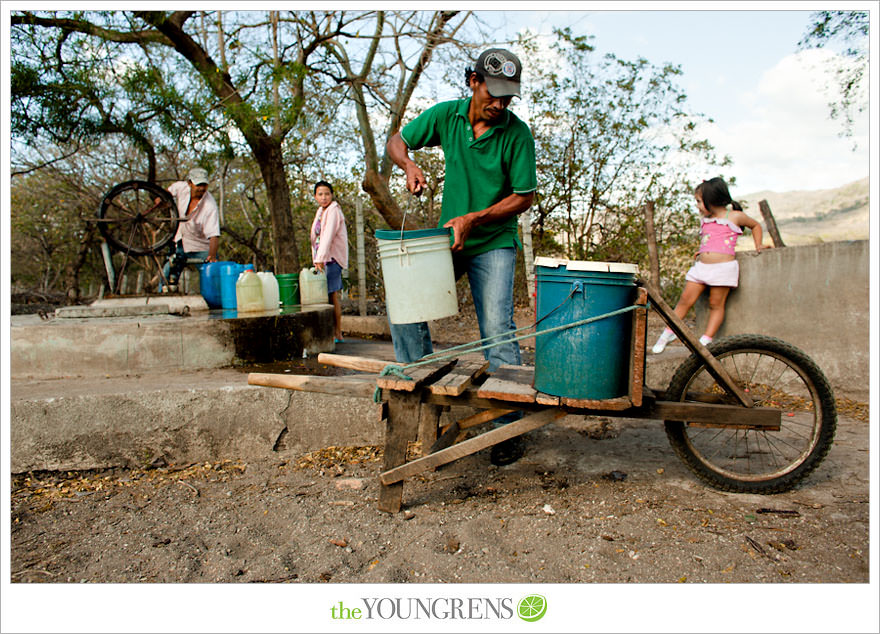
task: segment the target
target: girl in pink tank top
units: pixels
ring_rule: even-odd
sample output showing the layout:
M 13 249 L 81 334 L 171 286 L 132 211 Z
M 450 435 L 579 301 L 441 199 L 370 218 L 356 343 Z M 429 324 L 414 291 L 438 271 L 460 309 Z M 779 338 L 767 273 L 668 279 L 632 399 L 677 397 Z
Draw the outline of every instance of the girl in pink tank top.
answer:
M 700 236 L 700 246 L 697 256 L 697 261 L 686 274 L 686 285 L 674 311 L 682 320 L 705 289 L 709 288 L 709 314 L 704 334 L 699 339 L 704 346 L 710 343 L 723 322 L 726 300 L 731 288 L 738 286 L 739 265 L 735 258 L 735 244 L 744 227 L 751 230 L 757 252 L 769 247 L 762 244 L 763 233 L 760 223 L 743 212 L 742 205 L 731 199 L 727 185 L 723 179 L 716 177 L 697 185 L 694 194 L 701 215 Z M 667 327 L 651 350 L 657 355 L 677 336 Z

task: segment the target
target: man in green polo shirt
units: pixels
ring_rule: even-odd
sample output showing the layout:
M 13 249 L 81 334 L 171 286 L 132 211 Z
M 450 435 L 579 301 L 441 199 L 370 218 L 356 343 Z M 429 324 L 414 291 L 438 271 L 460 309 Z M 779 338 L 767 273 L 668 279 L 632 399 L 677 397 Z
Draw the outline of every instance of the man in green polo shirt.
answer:
M 527 125 L 507 109 L 514 95 L 520 97 L 521 63 L 516 56 L 504 49 L 488 49 L 480 55 L 474 68 L 467 68 L 465 74 L 471 97 L 440 103 L 427 110 L 389 139 L 386 147 L 389 157 L 405 172 L 408 191 L 418 196 L 426 184 L 423 172 L 409 156 L 409 151 L 428 146 L 442 146 L 445 159 L 445 181 L 440 226 L 451 228 L 454 236 L 452 250 L 456 279 L 467 272 L 482 338 L 502 335 L 516 329 L 513 306 L 513 283 L 517 250 L 520 246 L 517 229 L 517 216 L 531 206 L 537 184 L 534 140 Z M 391 331 L 397 362 L 410 363 L 433 351 L 427 323 L 391 324 Z M 491 373 L 503 364 L 520 365 L 521 360 L 519 344 L 511 341 L 484 351 Z M 517 437 L 513 443 L 493 446 L 493 463 L 505 464 L 519 457 L 521 450 Z

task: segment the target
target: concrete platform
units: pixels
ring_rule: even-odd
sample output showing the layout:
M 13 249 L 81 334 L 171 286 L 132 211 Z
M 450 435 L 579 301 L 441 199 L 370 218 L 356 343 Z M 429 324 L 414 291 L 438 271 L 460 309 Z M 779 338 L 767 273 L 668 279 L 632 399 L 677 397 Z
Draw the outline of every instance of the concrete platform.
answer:
M 300 392 L 246 385 L 248 371 L 337 374 L 348 372 L 319 366 L 313 356 L 304 360 L 294 353 L 293 359 L 269 364 L 244 364 L 240 367 L 151 367 L 145 370 L 87 375 L 58 374 L 52 377 L 34 377 L 20 371 L 11 378 L 11 471 L 100 469 L 117 466 L 134 467 L 169 464 L 182 465 L 224 459 L 250 460 L 281 452 L 302 453 L 329 446 L 370 445 L 382 444 L 384 428 L 379 419 L 379 407 L 369 399 Z M 100 327 L 83 319 L 78 326 L 66 324 L 64 339 L 78 351 L 64 353 L 58 323 L 29 324 L 27 319 L 15 319 L 11 345 L 22 347 L 22 340 L 34 341 L 35 332 L 53 335 L 58 367 L 72 370 L 84 367 L 82 356 Z M 183 334 L 189 319 L 166 317 L 157 324 L 147 319 L 118 318 L 102 327 L 116 338 L 138 340 L 137 329 L 151 331 L 150 342 L 154 347 L 177 350 L 194 339 Z M 671 345 L 663 355 L 648 355 L 647 384 L 664 389 L 675 368 L 688 355 L 682 346 Z M 391 341 L 356 339 L 347 335 L 344 343 L 334 345 L 332 335 L 326 348 L 341 354 L 394 360 Z M 446 414 L 448 418 L 459 418 L 470 413 L 463 407 Z M 218 362 L 235 356 L 224 347 L 226 356 L 200 357 Z M 171 353 L 159 350 L 153 358 Z
M 177 298 L 162 298 L 154 303 L 119 300 L 61 310 L 61 315 L 45 321 L 36 315 L 12 316 L 10 331 L 10 365 L 12 378 L 37 378 L 115 376 L 146 372 L 186 371 L 286 360 L 333 349 L 332 305 L 326 304 L 287 308 L 279 312 L 252 312 L 239 314 L 233 310 L 207 310 L 203 298 L 196 296 L 181 296 Z M 198 300 L 204 308 L 198 309 Z

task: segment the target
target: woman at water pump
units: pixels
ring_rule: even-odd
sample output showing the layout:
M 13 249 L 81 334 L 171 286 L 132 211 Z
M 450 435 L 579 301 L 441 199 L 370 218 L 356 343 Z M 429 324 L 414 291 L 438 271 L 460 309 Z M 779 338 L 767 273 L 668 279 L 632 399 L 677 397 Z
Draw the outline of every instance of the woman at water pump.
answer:
M 329 299 L 334 308 L 334 330 L 336 343 L 342 343 L 341 314 L 341 305 L 339 294 L 342 288 L 342 270 L 348 266 L 348 241 L 345 220 L 340 205 L 335 201 L 332 186 L 322 179 L 314 185 L 314 196 L 318 206 L 310 233 L 313 261 L 315 267 L 326 274 Z

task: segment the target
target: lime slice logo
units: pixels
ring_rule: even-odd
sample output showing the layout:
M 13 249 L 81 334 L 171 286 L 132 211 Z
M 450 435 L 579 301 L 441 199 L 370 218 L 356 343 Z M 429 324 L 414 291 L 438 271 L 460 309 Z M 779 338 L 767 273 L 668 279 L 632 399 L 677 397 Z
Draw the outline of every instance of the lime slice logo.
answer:
M 534 622 L 540 620 L 545 614 L 547 610 L 547 602 L 544 596 L 538 595 L 528 595 L 519 601 L 517 609 L 519 617 L 523 620 L 529 622 Z

